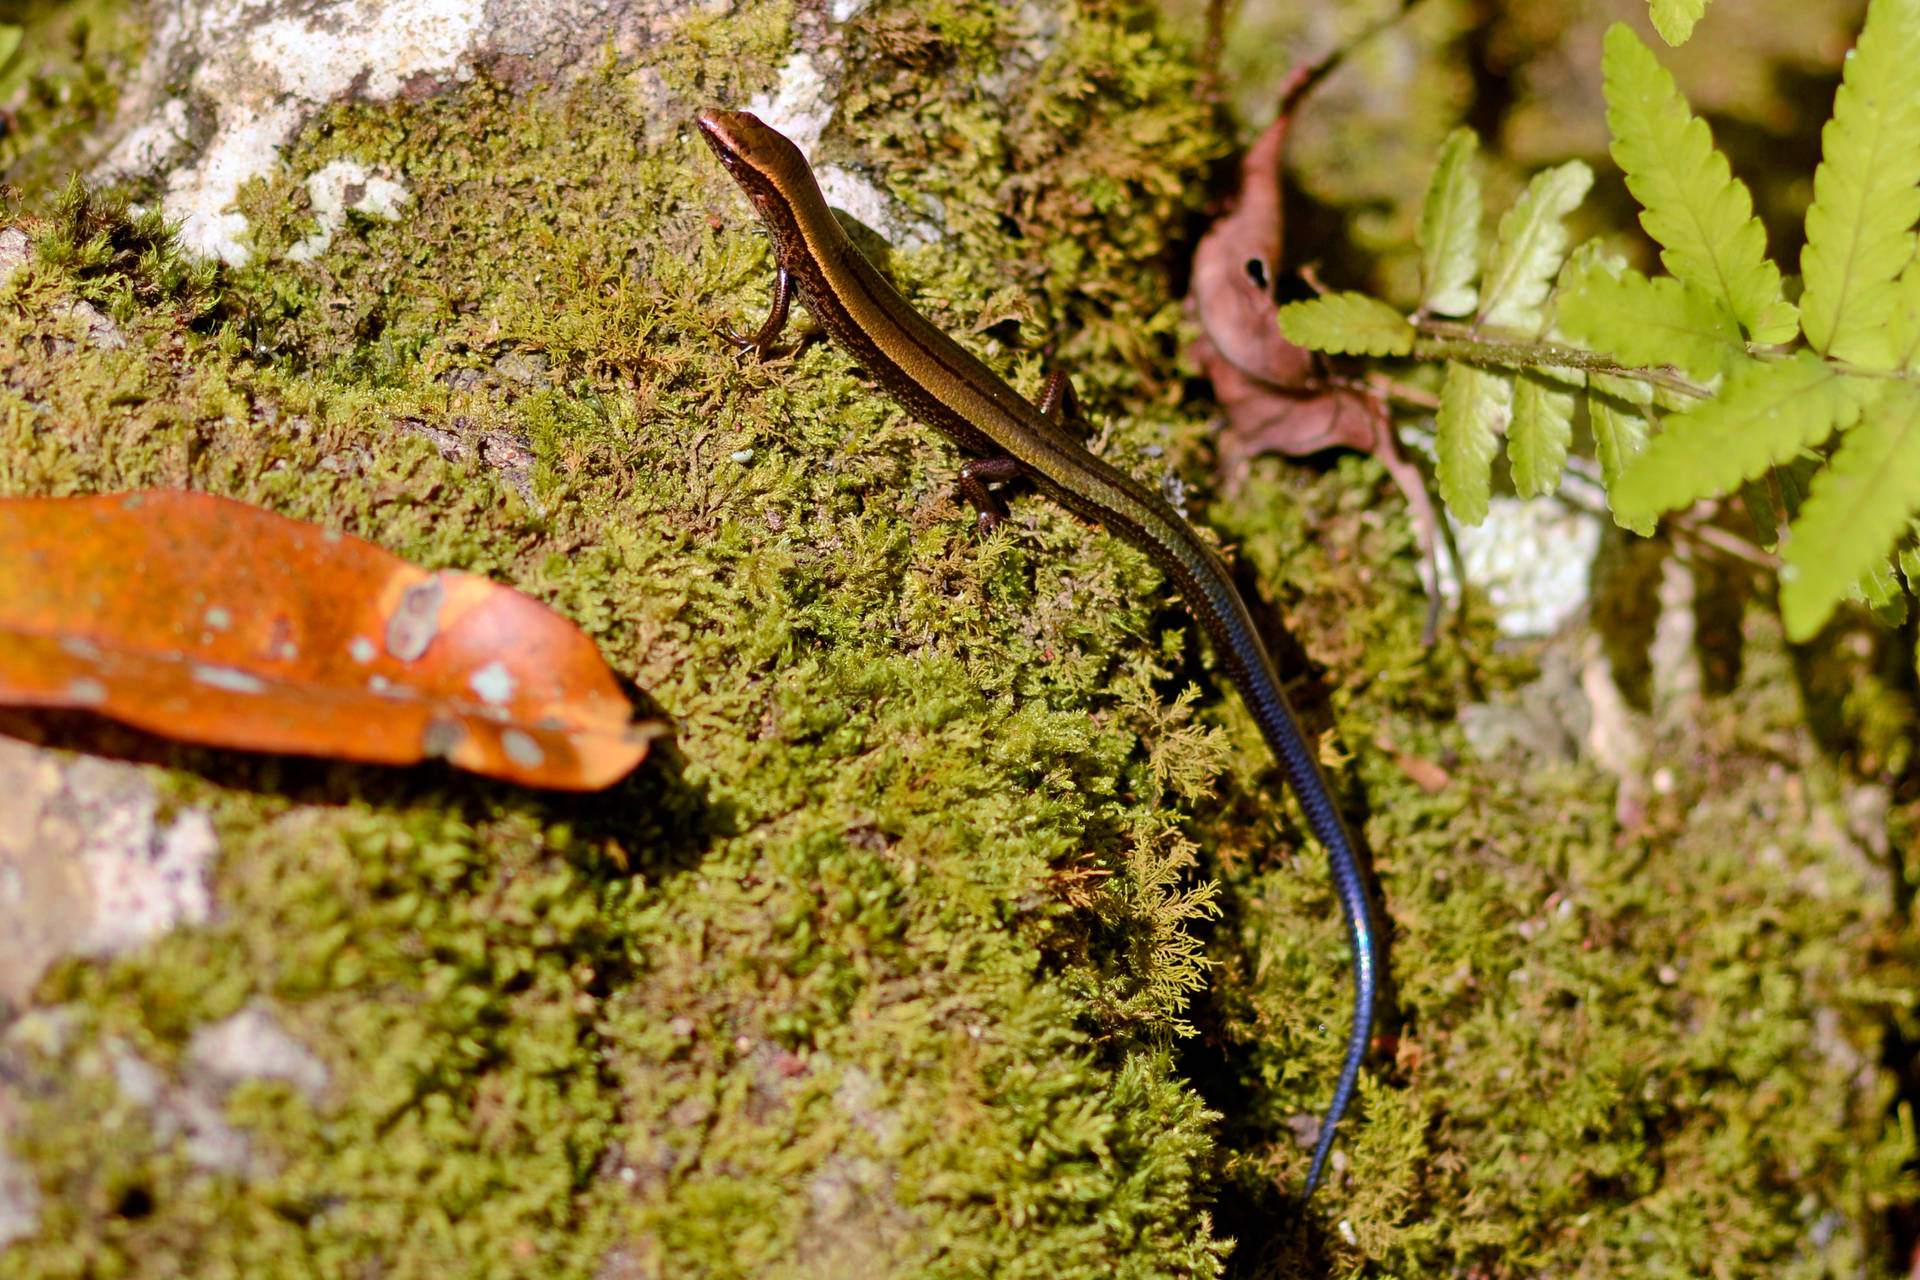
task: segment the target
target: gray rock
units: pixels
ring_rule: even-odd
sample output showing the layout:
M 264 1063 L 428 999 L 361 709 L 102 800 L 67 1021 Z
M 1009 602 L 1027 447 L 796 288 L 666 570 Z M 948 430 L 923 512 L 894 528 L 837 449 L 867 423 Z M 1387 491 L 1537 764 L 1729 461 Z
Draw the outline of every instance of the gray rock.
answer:
M 28 237 L 18 227 L 8 227 L 0 231 L 0 282 L 4 282 L 16 270 L 30 260 L 31 255 Z
M 0 1249 L 34 1234 L 38 1230 L 40 1201 L 40 1192 L 32 1173 L 7 1150 L 4 1143 L 0 1141 Z M 5 1123 L 0 1119 L 0 1139 L 5 1137 Z
M 115 321 L 84 300 L 74 300 L 54 309 L 56 315 L 76 322 L 83 331 L 86 346 L 109 350 L 124 349 L 128 343 Z M 72 339 L 57 335 L 52 339 L 56 353 L 64 354 L 78 346 Z
M 190 1063 L 225 1088 L 248 1079 L 285 1080 L 317 1105 L 327 1088 L 330 1076 L 324 1062 L 279 1025 L 269 1008 L 257 1002 L 226 1019 L 195 1030 L 186 1052 Z
M 157 820 L 158 800 L 143 771 L 132 765 L 91 758 L 74 759 L 0 737 L 0 1006 L 21 1009 L 46 966 L 68 954 L 110 956 L 124 953 L 179 925 L 205 922 L 212 910 L 207 870 L 218 846 L 206 813 L 190 808 L 165 825 Z
M 348 97 L 374 102 L 427 95 L 472 79 L 479 67 L 511 82 L 565 79 L 592 69 L 602 48 L 631 57 L 687 12 L 725 10 L 725 0 L 396 0 L 371 6 L 355 0 L 255 3 L 250 0 L 158 0 L 147 9 L 152 34 L 142 69 L 122 94 L 121 108 L 94 175 L 98 180 L 158 180 L 166 217 L 182 223 L 183 242 L 200 254 L 239 265 L 246 261 L 247 218 L 231 207 L 242 184 L 277 167 L 280 148 L 333 101 Z M 406 186 L 404 174 L 380 175 L 397 192 Z M 663 105 L 656 115 L 684 116 L 679 104 Z

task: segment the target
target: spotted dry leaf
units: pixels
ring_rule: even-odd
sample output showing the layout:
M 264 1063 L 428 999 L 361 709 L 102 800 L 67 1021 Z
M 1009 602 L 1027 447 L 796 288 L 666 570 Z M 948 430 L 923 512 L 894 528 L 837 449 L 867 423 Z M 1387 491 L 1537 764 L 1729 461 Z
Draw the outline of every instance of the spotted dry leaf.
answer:
M 363 540 L 220 497 L 176 491 L 148 491 L 95 497 L 0 500 L 0 704 L 84 708 L 180 741 L 398 765 L 438 757 L 462 768 L 532 786 L 577 790 L 603 789 L 635 768 L 665 726 L 639 721 L 592 642 L 565 618 L 528 596 L 470 574 L 422 570 Z

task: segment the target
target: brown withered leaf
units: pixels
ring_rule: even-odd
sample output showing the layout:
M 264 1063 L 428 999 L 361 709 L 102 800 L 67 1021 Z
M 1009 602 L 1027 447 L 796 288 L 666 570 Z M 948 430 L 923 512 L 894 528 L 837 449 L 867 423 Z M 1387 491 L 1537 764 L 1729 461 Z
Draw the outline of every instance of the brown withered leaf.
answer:
M 1229 485 L 1236 484 L 1253 458 L 1268 451 L 1299 457 L 1334 447 L 1350 448 L 1377 456 L 1406 497 L 1415 518 L 1430 601 L 1427 635 L 1430 642 L 1437 619 L 1438 581 L 1434 559 L 1439 517 L 1420 470 L 1401 452 L 1386 403 L 1370 391 L 1333 378 L 1315 353 L 1286 340 L 1280 332 L 1275 290 L 1282 252 L 1281 166 L 1287 129 L 1301 97 L 1331 65 L 1326 62 L 1298 67 L 1283 86 L 1281 114 L 1253 142 L 1242 162 L 1240 187 L 1233 205 L 1211 225 L 1196 246 L 1187 309 L 1201 331 L 1187 353 L 1213 386 L 1225 420 L 1220 465 Z
M 96 497 L 0 500 L 0 704 L 86 708 L 170 738 L 217 746 L 403 765 L 434 756 L 469 770 L 533 786 L 583 791 L 607 787 L 637 766 L 664 725 L 632 721 L 633 710 L 591 641 L 570 622 L 532 598 L 472 574 L 422 570 L 363 540 L 214 495 L 156 490 Z
M 1277 119 L 1255 139 L 1242 161 L 1240 187 L 1230 208 L 1212 223 L 1195 248 L 1187 307 L 1202 332 L 1191 353 L 1203 372 L 1223 361 L 1256 381 L 1304 392 L 1320 375 L 1313 354 L 1281 336 L 1274 297 L 1282 250 L 1281 165 L 1286 133 L 1291 122 L 1292 95 L 1305 81 L 1312 68 L 1302 67 L 1290 75 L 1285 91 L 1287 102 Z
M 1402 750 L 1385 735 L 1375 735 L 1373 741 L 1375 746 L 1390 755 L 1406 777 L 1429 794 L 1438 794 L 1452 784 L 1451 773 L 1441 764 Z

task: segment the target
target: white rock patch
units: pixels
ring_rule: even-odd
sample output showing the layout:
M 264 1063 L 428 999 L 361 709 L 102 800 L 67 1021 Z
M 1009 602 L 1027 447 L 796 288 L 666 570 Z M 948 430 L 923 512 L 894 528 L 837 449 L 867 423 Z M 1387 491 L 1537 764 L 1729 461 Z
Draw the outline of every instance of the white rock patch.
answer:
M 1551 634 L 1572 617 L 1588 600 L 1590 568 L 1598 549 L 1601 529 L 1598 517 L 1570 510 L 1550 497 L 1526 500 L 1496 496 L 1491 500 L 1489 515 L 1479 526 L 1459 527 L 1457 537 L 1467 579 L 1485 590 L 1495 609 L 1500 631 L 1515 636 Z M 1448 556 L 1439 558 L 1443 590 L 1450 598 L 1459 591 Z
M 344 224 L 348 210 L 390 221 L 397 220 L 411 196 L 405 185 L 388 177 L 380 176 L 357 162 L 342 160 L 329 163 L 310 175 L 306 184 L 319 230 L 290 247 L 287 256 L 291 261 L 306 262 L 317 258 L 330 247 L 333 237 Z
M 162 204 L 167 217 L 182 223 L 182 240 L 196 252 L 238 265 L 247 261 L 245 217 L 231 207 L 242 184 L 279 164 L 279 150 L 310 115 L 329 102 L 353 93 L 371 99 L 392 98 L 420 77 L 453 82 L 472 77 L 471 57 L 486 34 L 486 0 L 337 0 L 286 8 L 226 0 L 218 3 L 164 6 L 156 14 L 153 54 L 142 78 L 167 80 L 167 50 L 203 53 L 187 86 L 169 85 L 173 96 L 120 139 L 99 168 L 103 176 L 146 176 L 170 162 L 183 145 L 190 113 L 181 96 L 213 104 L 214 131 L 196 160 L 168 174 Z

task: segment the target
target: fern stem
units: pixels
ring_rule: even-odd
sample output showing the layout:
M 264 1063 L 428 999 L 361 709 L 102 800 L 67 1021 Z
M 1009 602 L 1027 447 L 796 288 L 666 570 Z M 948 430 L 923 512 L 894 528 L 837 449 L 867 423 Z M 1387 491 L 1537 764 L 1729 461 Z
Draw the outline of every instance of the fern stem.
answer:
M 1478 367 L 1505 369 L 1535 369 L 1554 366 L 1641 380 L 1693 398 L 1706 399 L 1712 394 L 1709 389 L 1669 369 L 1653 369 L 1623 365 L 1602 355 L 1552 343 L 1534 341 L 1495 339 L 1467 324 L 1424 318 L 1419 321 L 1413 356 L 1417 360 L 1453 361 Z

